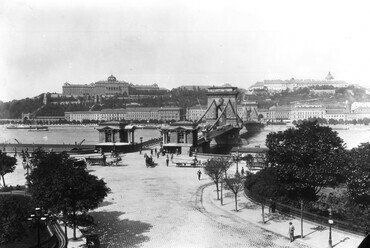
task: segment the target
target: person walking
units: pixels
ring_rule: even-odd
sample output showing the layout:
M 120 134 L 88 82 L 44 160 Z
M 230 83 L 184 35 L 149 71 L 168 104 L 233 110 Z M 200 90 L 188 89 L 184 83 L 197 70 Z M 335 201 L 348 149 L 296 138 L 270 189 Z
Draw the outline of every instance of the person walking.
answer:
M 290 241 L 293 242 L 294 240 L 294 231 L 295 229 L 293 225 L 292 226 L 292 222 L 289 222 L 289 231 Z
M 241 175 L 244 176 L 244 168 L 242 167 L 241 171 Z
M 198 177 L 198 181 L 199 180 L 201 179 L 201 175 L 202 173 L 200 169 L 199 169 L 197 173 Z
M 169 156 L 167 155 L 166 160 L 166 164 L 168 168 L 169 165 Z

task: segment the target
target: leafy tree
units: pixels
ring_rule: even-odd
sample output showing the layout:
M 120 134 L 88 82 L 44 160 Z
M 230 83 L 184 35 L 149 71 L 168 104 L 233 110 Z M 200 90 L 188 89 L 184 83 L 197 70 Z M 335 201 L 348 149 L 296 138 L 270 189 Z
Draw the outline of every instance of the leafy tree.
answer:
M 52 152 L 48 153 L 38 150 L 33 153 L 32 161 L 34 168 L 32 172 L 29 176 L 29 190 L 35 203 L 40 206 L 56 215 L 62 213 L 65 218 L 64 221 L 68 222 L 73 225 L 74 231 L 73 237 L 76 238 L 76 222 L 78 214 L 83 215 L 90 210 L 97 208 L 110 191 L 103 180 L 89 174 L 86 170 L 86 165 L 84 161 L 77 161 L 69 157 L 66 153 L 58 154 Z
M 0 174 L 2 178 L 3 182 L 3 187 L 6 187 L 4 176 L 8 173 L 12 173 L 15 170 L 16 166 L 17 159 L 14 157 L 8 156 L 4 151 L 3 153 L 0 149 Z
M 27 211 L 29 203 L 29 197 L 19 196 L 15 197 L 10 195 L 0 195 L 0 245 L 10 243 L 19 239 L 24 236 L 25 229 L 23 224 L 25 220 L 27 215 Z M 21 200 L 16 198 L 22 198 L 22 202 Z
M 204 168 L 204 172 L 210 177 L 211 177 L 216 186 L 217 194 L 217 199 L 219 199 L 219 184 L 226 172 L 230 167 L 232 163 L 232 161 L 222 157 L 216 157 L 209 160 L 208 160 Z
M 305 121 L 301 124 L 299 124 L 294 128 L 290 128 L 284 131 L 270 133 L 267 137 L 266 144 L 268 148 L 267 154 L 267 162 L 277 168 L 278 178 L 280 181 L 290 193 L 291 198 L 299 198 L 307 200 L 316 200 L 318 192 L 324 187 L 333 187 L 343 180 L 339 169 L 343 168 L 346 162 L 343 141 L 330 127 L 324 126 L 320 126 L 316 121 L 312 122 Z
M 357 148 L 352 149 L 350 152 L 350 156 L 351 160 L 350 160 L 347 180 L 348 192 L 350 197 L 354 202 L 363 206 L 367 208 L 370 206 L 370 144 L 367 143 L 362 145 Z
M 235 211 L 238 211 L 237 204 L 237 197 L 238 193 L 244 189 L 244 181 L 242 177 L 241 177 L 239 173 L 236 173 L 235 177 L 231 178 L 224 178 L 226 188 L 231 190 L 234 194 L 235 202 Z
M 266 167 L 255 174 L 251 174 L 247 175 L 245 183 L 245 187 L 250 195 L 255 199 L 260 202 L 264 202 L 265 199 L 274 199 L 282 201 L 285 201 L 288 195 L 288 191 L 286 191 L 281 183 L 279 182 L 278 178 L 277 167 Z

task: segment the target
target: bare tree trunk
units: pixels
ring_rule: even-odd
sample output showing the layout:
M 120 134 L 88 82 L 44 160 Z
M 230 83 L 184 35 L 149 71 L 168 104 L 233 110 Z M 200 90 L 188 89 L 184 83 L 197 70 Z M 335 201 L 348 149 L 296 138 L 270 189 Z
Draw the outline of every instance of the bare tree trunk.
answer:
M 216 184 L 217 198 L 218 201 L 219 199 L 219 190 L 218 181 Z
M 4 176 L 5 175 L 1 175 L 3 182 L 3 187 L 6 187 Z
M 235 195 L 235 210 L 238 211 L 237 206 L 237 192 Z
M 221 205 L 223 205 L 223 195 L 222 188 L 223 184 L 222 186 L 222 182 L 221 180 L 221 184 L 220 188 L 221 192 L 220 191 L 221 197 Z
M 76 240 L 77 240 L 76 233 L 76 212 L 74 209 L 73 214 L 73 239 Z

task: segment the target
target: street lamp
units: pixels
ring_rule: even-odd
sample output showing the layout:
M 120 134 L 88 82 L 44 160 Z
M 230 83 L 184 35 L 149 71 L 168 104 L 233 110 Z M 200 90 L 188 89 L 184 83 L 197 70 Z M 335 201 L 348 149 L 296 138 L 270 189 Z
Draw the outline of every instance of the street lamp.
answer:
M 142 154 L 142 145 L 143 137 L 140 137 L 140 154 Z
M 332 209 L 330 206 L 328 210 L 329 214 L 329 221 L 328 219 L 329 227 L 329 247 L 332 248 L 332 236 L 331 227 L 334 222 L 333 223 L 332 216 Z
M 239 174 L 238 169 L 239 154 L 239 147 L 237 148 L 236 163 L 236 174 Z
M 40 229 L 40 225 L 41 221 L 46 221 L 48 215 L 46 214 L 43 215 L 40 207 L 36 207 L 35 209 L 35 213 L 30 215 L 30 217 L 26 220 L 31 221 L 36 221 L 37 225 L 38 233 L 38 245 L 37 247 L 41 248 L 41 242 Z

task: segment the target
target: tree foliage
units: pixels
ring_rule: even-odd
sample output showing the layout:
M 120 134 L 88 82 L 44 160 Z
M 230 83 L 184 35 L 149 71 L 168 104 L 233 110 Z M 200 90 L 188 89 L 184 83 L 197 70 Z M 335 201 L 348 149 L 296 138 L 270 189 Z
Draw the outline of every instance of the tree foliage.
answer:
M 245 188 L 248 190 L 250 195 L 255 199 L 261 202 L 263 202 L 266 198 L 270 199 L 271 198 L 280 201 L 284 201 L 288 196 L 288 192 L 279 181 L 276 167 L 266 167 L 255 174 L 251 174 L 247 175 L 245 183 Z
M 307 200 L 314 200 L 322 187 L 333 187 L 343 180 L 341 176 L 340 170 L 343 169 L 346 161 L 345 156 L 345 152 L 342 139 L 329 127 L 325 126 L 321 126 L 315 121 L 311 122 L 305 121 L 293 128 L 290 128 L 284 131 L 270 133 L 267 137 L 266 144 L 268 148 L 267 157 L 267 162 L 272 166 L 277 168 L 278 179 L 291 194 L 289 194 L 293 197 L 303 198 Z
M 24 236 L 25 232 L 24 223 L 28 212 L 27 212 L 29 204 L 29 197 L 20 196 L 16 197 L 18 198 L 22 197 L 22 200 L 18 199 L 18 201 L 15 196 L 9 195 L 0 195 L 0 245 L 9 243 L 17 240 Z
M 212 179 L 216 186 L 217 192 L 217 199 L 219 199 L 219 186 L 220 181 L 224 176 L 226 172 L 230 167 L 232 163 L 229 159 L 221 157 L 216 157 L 207 161 L 207 162 L 204 168 L 204 172 Z
M 8 156 L 4 151 L 3 153 L 0 149 L 0 176 L 2 177 L 3 183 L 3 187 L 6 187 L 4 176 L 8 173 L 12 173 L 15 169 L 16 167 L 17 159 L 14 157 Z
M 347 181 L 348 192 L 350 197 L 354 202 L 363 206 L 367 208 L 370 206 L 370 144 L 368 143 L 362 145 L 357 148 L 353 148 L 349 153 L 351 158 L 350 160 Z
M 38 150 L 33 153 L 32 161 L 34 169 L 29 176 L 29 191 L 35 204 L 55 214 L 63 213 L 66 218 L 71 219 L 75 229 L 77 214 L 83 214 L 93 209 L 97 208 L 110 191 L 105 182 L 93 175 L 89 174 L 86 170 L 86 163 L 83 161 L 77 161 L 69 157 L 66 153 L 58 154 L 52 152 L 48 153 Z

